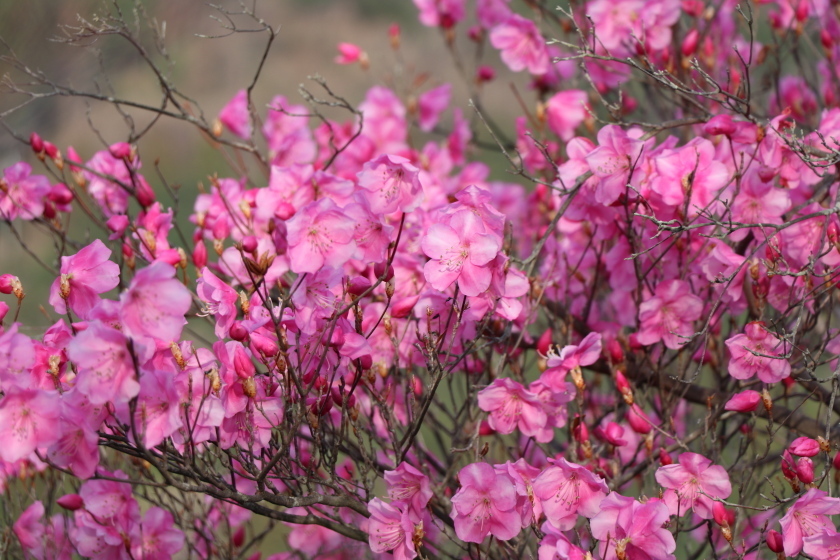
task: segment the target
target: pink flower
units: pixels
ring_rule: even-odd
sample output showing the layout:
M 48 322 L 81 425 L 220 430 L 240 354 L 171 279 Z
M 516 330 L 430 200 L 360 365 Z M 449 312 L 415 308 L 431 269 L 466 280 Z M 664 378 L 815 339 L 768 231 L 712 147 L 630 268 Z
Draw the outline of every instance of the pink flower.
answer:
M 546 113 L 548 127 L 565 142 L 573 139 L 575 129 L 582 124 L 588 115 L 587 93 L 581 90 L 565 90 L 557 93 L 546 102 Z
M 451 514 L 457 536 L 465 542 L 481 543 L 489 534 L 503 541 L 510 540 L 521 531 L 521 517 L 517 509 L 517 495 L 515 486 L 509 475 L 497 472 L 487 463 L 473 463 L 460 470 L 459 477 L 461 487 L 452 499 L 453 510 Z
M 780 357 L 786 353 L 785 344 L 777 337 L 766 329 L 763 322 L 754 321 L 747 324 L 744 329 L 744 333 L 736 335 L 728 339 L 725 343 L 731 353 L 731 359 L 729 363 L 729 374 L 736 379 L 745 380 L 750 378 L 757 374 L 760 379 L 766 383 L 775 383 L 790 376 L 791 367 L 787 359 Z
M 226 338 L 230 329 L 238 314 L 238 295 L 235 290 L 212 273 L 208 268 L 204 268 L 201 277 L 197 281 L 197 292 L 199 297 L 205 305 L 202 315 L 213 315 L 216 319 L 215 335 L 221 339 Z
M 131 550 L 133 558 L 147 560 L 171 560 L 174 555 L 183 548 L 185 540 L 183 532 L 175 526 L 172 513 L 159 507 L 151 507 L 145 514 L 139 529 L 139 535 L 132 542 Z
M 490 41 L 493 46 L 501 51 L 501 57 L 503 61 L 512 71 L 517 72 L 527 68 L 530 73 L 537 75 L 548 73 L 550 61 L 545 41 L 535 23 L 517 14 L 512 13 L 506 21 L 492 29 L 490 33 Z
M 238 91 L 234 97 L 223 107 L 219 114 L 219 121 L 234 134 L 244 140 L 248 140 L 252 133 L 251 116 L 249 111 L 247 91 L 243 89 Z
M 586 560 L 587 557 L 583 551 L 569 541 L 565 534 L 557 529 L 549 523 L 544 523 L 541 529 L 545 535 L 539 545 L 538 556 L 538 560 Z
M 757 391 L 751 390 L 746 390 L 734 395 L 725 405 L 725 410 L 741 412 L 753 412 L 761 401 L 761 395 Z
M 501 248 L 498 236 L 481 232 L 477 228 L 467 227 L 465 212 L 458 212 L 450 221 L 449 225 L 438 223 L 432 225 L 422 240 L 421 246 L 425 254 L 432 259 L 424 267 L 425 278 L 436 290 L 443 291 L 456 281 L 462 293 L 468 296 L 476 296 L 489 289 L 492 278 L 492 272 L 488 266 L 495 258 Z
M 804 538 L 822 533 L 835 533 L 835 527 L 828 515 L 840 514 L 840 499 L 829 497 L 825 491 L 811 488 L 800 497 L 788 510 L 780 521 L 782 532 L 785 556 L 796 556 L 802 550 Z
M 347 65 L 352 64 L 358 61 L 363 53 L 362 49 L 355 44 L 342 42 L 337 47 L 339 54 L 334 60 L 335 63 L 343 65 Z
M 675 540 L 669 530 L 663 527 L 670 517 L 667 506 L 658 500 L 650 500 L 644 504 L 632 499 L 613 492 L 600 503 L 600 511 L 590 522 L 593 537 L 601 541 L 601 557 L 605 560 L 674 560 Z
M 702 519 L 713 519 L 712 507 L 714 498 L 726 499 L 731 493 L 731 486 L 727 471 L 719 465 L 713 465 L 710 460 L 696 453 L 687 452 L 680 455 L 678 464 L 672 464 L 660 467 L 655 474 L 658 483 L 667 489 L 664 496 L 664 500 L 667 505 L 671 515 L 684 515 L 689 509 L 693 509 Z
M 50 289 L 49 301 L 59 314 L 66 314 L 68 303 L 71 310 L 82 318 L 86 318 L 88 314 L 99 301 L 98 295 L 114 288 L 119 284 L 120 267 L 109 260 L 111 252 L 102 241 L 97 239 L 74 255 L 61 258 L 60 278 L 55 280 Z
M 656 288 L 655 295 L 641 304 L 639 308 L 640 329 L 636 336 L 636 340 L 643 345 L 651 345 L 661 340 L 667 348 L 679 349 L 694 332 L 693 322 L 699 318 L 703 310 L 703 301 L 698 297 L 690 293 L 691 287 L 687 282 L 679 280 L 668 280 L 660 283 Z
M 830 531 L 828 532 L 821 532 L 808 536 L 803 539 L 804 544 L 803 549 L 806 554 L 815 559 L 826 560 L 840 560 L 840 533 Z
M 543 511 L 550 523 L 560 530 L 570 529 L 575 525 L 578 514 L 590 519 L 599 512 L 599 504 L 609 491 L 604 480 L 581 465 L 571 463 L 561 458 L 543 471 L 535 480 L 533 486 L 536 497 L 540 499 Z
M 415 4 L 420 11 L 419 18 L 424 25 L 431 27 L 441 27 L 445 29 L 451 28 L 458 22 L 464 19 L 465 13 L 465 0 L 414 0 Z
M 421 130 L 428 132 L 432 130 L 436 125 L 441 114 L 449 104 L 451 96 L 452 85 L 448 83 L 442 85 L 425 92 L 419 96 L 417 101 L 418 111 L 418 123 Z
M 11 221 L 20 218 L 24 220 L 32 220 L 41 216 L 44 211 L 44 199 L 51 190 L 48 178 L 39 175 L 31 176 L 32 167 L 27 163 L 19 162 L 5 169 L 4 176 L 0 181 L 0 217 Z
M 136 273 L 127 290 L 121 294 L 120 317 L 126 332 L 133 337 L 149 337 L 168 343 L 179 339 L 183 327 L 186 323 L 185 315 L 192 304 L 192 297 L 189 291 L 175 276 L 176 271 L 171 265 L 158 261 Z
M 798 437 L 792 442 L 788 448 L 791 454 L 803 457 L 813 457 L 820 453 L 820 444 L 814 439 L 807 437 Z
M 407 463 L 402 462 L 394 471 L 384 471 L 384 477 L 388 490 L 389 497 L 396 503 L 403 503 L 412 511 L 419 515 L 424 509 L 433 495 L 428 477 L 418 470 Z
M 284 96 L 275 96 L 271 101 L 262 129 L 268 145 L 272 166 L 288 166 L 311 163 L 316 154 L 316 147 L 312 137 L 312 133 L 308 126 L 308 112 L 305 106 L 290 104 Z
M 773 181 L 763 181 L 753 165 L 744 175 L 740 184 L 740 188 L 731 206 L 733 221 L 748 224 L 762 223 L 771 224 L 782 224 L 781 218 L 791 207 L 791 199 L 787 190 L 775 187 Z M 732 240 L 739 241 L 746 237 L 750 230 L 746 227 L 734 231 L 729 235 Z
M 140 379 L 140 387 L 135 424 L 143 437 L 143 445 L 147 448 L 153 448 L 161 443 L 183 426 L 181 415 L 181 395 L 175 386 L 173 376 L 168 372 L 157 370 L 145 370 Z
M 600 129 L 597 136 L 599 146 L 586 155 L 585 159 L 595 177 L 600 179 L 595 194 L 596 201 L 605 205 L 609 205 L 613 203 L 625 192 L 631 173 L 640 162 L 640 157 L 645 145 L 640 141 L 633 139 L 622 129 L 616 125 L 607 125 Z M 638 176 L 639 171 L 635 171 L 634 175 Z
M 535 437 L 537 441 L 544 442 L 550 441 L 553 437 L 553 430 L 544 431 L 547 420 L 542 403 L 536 395 L 527 390 L 519 383 L 509 378 L 497 378 L 492 384 L 478 393 L 477 397 L 479 407 L 486 412 L 490 412 L 489 421 L 490 427 L 502 434 L 512 433 L 517 426 L 523 434 L 530 437 Z
M 83 331 L 79 333 L 67 347 L 68 358 L 75 363 L 78 373 L 75 383 L 78 390 L 89 398 L 90 402 L 95 405 L 101 405 L 111 401 L 122 403 L 127 402 L 138 394 L 140 387 L 136 379 L 135 366 L 127 345 L 128 339 L 120 332 L 106 326 L 98 321 L 94 321 Z
M 0 426 L 4 426 L 0 433 L 0 460 L 10 463 L 29 457 L 38 448 L 46 448 L 58 439 L 59 433 L 58 417 L 59 413 L 57 394 L 40 390 L 12 388 L 7 390 L 0 404 Z
M 665 204 L 672 207 L 681 205 L 689 197 L 689 213 L 693 215 L 709 206 L 722 188 L 729 182 L 729 174 L 724 164 L 715 159 L 715 149 L 711 141 L 701 138 L 695 138 L 683 147 L 664 150 L 653 160 L 657 174 L 651 181 L 650 188 L 659 195 Z
M 565 389 L 565 379 L 568 372 L 580 367 L 594 364 L 599 359 L 602 348 L 602 335 L 594 331 L 585 337 L 578 345 L 566 345 L 558 353 L 555 349 L 548 353 L 546 364 L 547 368 L 541 376 L 541 380 L 548 385 L 553 387 L 557 390 Z
M 323 198 L 304 207 L 286 222 L 289 247 L 290 262 L 292 271 L 298 273 L 315 272 L 324 266 L 339 268 L 351 258 L 356 250 L 356 245 L 353 239 L 355 223 L 329 198 Z
M 368 523 L 369 545 L 372 552 L 379 553 L 392 552 L 395 560 L 411 560 L 417 556 L 413 540 L 415 532 L 415 525 L 408 512 L 385 502 L 377 498 L 373 498 L 368 504 L 368 508 L 371 514 Z
M 419 178 L 419 170 L 406 159 L 400 156 L 386 154 L 378 157 L 366 163 L 358 176 L 359 186 L 363 189 L 362 193 L 369 203 L 371 211 L 375 214 L 389 214 L 397 211 L 408 212 L 412 211 L 422 202 L 424 194 Z
M 45 509 L 41 501 L 36 501 L 28 507 L 24 511 L 13 525 L 12 529 L 25 551 L 31 554 L 43 546 L 42 540 L 44 535 L 44 529 L 41 520 L 45 513 Z

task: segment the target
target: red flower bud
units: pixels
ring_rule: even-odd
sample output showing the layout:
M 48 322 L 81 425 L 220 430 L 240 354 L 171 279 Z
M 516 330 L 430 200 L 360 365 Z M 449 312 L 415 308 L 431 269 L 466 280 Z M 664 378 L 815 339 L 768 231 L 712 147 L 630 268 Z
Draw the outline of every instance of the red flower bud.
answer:
M 639 434 L 647 434 L 651 432 L 652 428 L 652 423 L 646 414 L 637 404 L 633 404 L 627 411 L 626 415 L 626 419 L 632 429 Z
M 386 271 L 386 263 L 376 263 L 374 267 L 374 273 L 377 279 L 382 278 L 385 282 L 389 281 L 394 278 L 395 272 L 393 266 L 388 266 Z
M 796 463 L 796 473 L 799 480 L 805 484 L 811 484 L 814 480 L 814 468 L 812 460 L 808 457 L 800 457 Z
M 7 294 L 11 294 L 14 288 L 13 283 L 16 281 L 20 282 L 17 277 L 11 274 L 4 274 L 0 276 L 0 293 Z
M 773 552 L 778 553 L 782 553 L 784 550 L 783 540 L 781 534 L 775 530 L 771 530 L 766 533 L 765 538 L 768 548 Z
M 681 51 L 684 57 L 688 57 L 692 56 L 696 51 L 698 45 L 699 39 L 699 30 L 695 28 L 690 30 L 684 39 L 681 47 Z
M 484 65 L 477 68 L 476 78 L 478 82 L 482 83 L 492 81 L 495 77 L 495 71 L 493 67 Z
M 361 296 L 366 290 L 370 288 L 371 282 L 367 278 L 361 277 L 355 277 L 348 281 L 347 286 L 347 292 L 355 298 Z
M 36 154 L 41 154 L 44 150 L 44 143 L 40 136 L 36 132 L 32 132 L 30 136 L 30 145 L 32 149 Z
M 63 508 L 70 511 L 74 511 L 80 509 L 84 506 L 84 502 L 80 495 L 76 494 L 67 494 L 56 500 L 56 503 Z
M 390 313 L 392 318 L 402 319 L 410 315 L 411 312 L 419 299 L 420 295 L 414 295 L 403 298 L 393 303 L 390 308 Z
M 244 526 L 241 526 L 234 534 L 231 541 L 234 546 L 238 548 L 244 544 L 246 535 Z
M 671 456 L 667 452 L 664 448 L 660 448 L 659 453 L 659 457 L 660 463 L 664 466 L 668 465 L 673 464 L 673 460 Z
M 47 141 L 43 142 L 44 151 L 49 158 L 56 159 L 60 154 L 58 148 L 53 144 Z
M 245 252 L 249 253 L 253 253 L 256 251 L 258 244 L 258 239 L 254 236 L 250 235 L 245 237 L 242 241 L 242 248 Z
M 820 444 L 816 440 L 806 437 L 798 437 L 790 445 L 788 449 L 792 455 L 803 457 L 813 457 L 820 453 Z
M 235 321 L 231 326 L 229 330 L 229 335 L 231 339 L 238 341 L 243 341 L 247 338 L 249 334 L 247 330 L 239 321 Z

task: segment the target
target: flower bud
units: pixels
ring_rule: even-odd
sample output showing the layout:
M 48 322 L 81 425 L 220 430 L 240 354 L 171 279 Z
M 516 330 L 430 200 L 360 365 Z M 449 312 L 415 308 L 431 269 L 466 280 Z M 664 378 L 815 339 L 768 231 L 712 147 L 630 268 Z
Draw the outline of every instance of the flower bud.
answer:
M 197 242 L 193 250 L 192 257 L 192 261 L 195 267 L 200 269 L 205 267 L 207 263 L 208 259 L 208 255 L 206 246 L 203 240 Z
M 637 404 L 633 404 L 627 411 L 626 416 L 626 420 L 634 431 L 640 434 L 647 434 L 651 432 L 652 428 L 652 423 L 646 414 Z
M 761 394 L 753 390 L 745 390 L 735 395 L 725 404 L 724 409 L 730 411 L 734 411 L 744 413 L 756 410 L 761 399 Z
M 390 281 L 394 278 L 395 272 L 393 266 L 387 265 L 387 263 L 380 262 L 375 264 L 374 269 L 374 273 L 377 279 L 381 279 L 386 282 Z
M 258 245 L 258 241 L 256 237 L 251 235 L 245 237 L 242 241 L 242 248 L 245 252 L 250 253 L 254 253 L 257 249 Z
M 34 153 L 38 154 L 42 154 L 44 151 L 44 143 L 40 136 L 36 132 L 32 132 L 30 136 L 30 145 Z
M 802 457 L 814 457 L 821 451 L 819 442 L 813 439 L 804 436 L 795 439 L 790 445 L 788 449 L 791 454 Z
M 371 283 L 368 279 L 361 276 L 350 279 L 347 283 L 347 293 L 354 297 L 358 297 L 362 295 L 366 290 L 370 288 Z
M 388 33 L 391 47 L 395 50 L 399 49 L 401 40 L 401 29 L 399 23 L 393 23 L 389 26 Z
M 768 547 L 772 552 L 779 553 L 783 553 L 784 551 L 783 539 L 781 534 L 775 530 L 770 530 L 765 534 L 765 539 Z
M 67 494 L 56 500 L 56 503 L 63 508 L 71 511 L 75 511 L 84 507 L 84 502 L 80 495 L 76 494 Z
M 659 452 L 659 456 L 660 464 L 664 466 L 668 465 L 673 464 L 673 460 L 671 456 L 667 452 L 664 448 L 660 448 Z
M 7 294 L 11 294 L 13 291 L 13 281 L 18 279 L 17 277 L 11 274 L 4 274 L 0 276 L 0 293 Z
M 231 339 L 241 342 L 248 338 L 248 332 L 246 328 L 238 321 L 234 321 L 229 330 L 229 335 Z
M 615 380 L 616 386 L 621 394 L 627 405 L 634 405 L 634 398 L 632 389 L 628 381 L 622 372 L 617 370 L 615 373 Z
M 233 362 L 235 373 L 242 379 L 248 379 L 253 377 L 256 372 L 255 366 L 247 354 L 245 350 L 241 345 L 237 345 L 234 351 Z
M 797 477 L 803 484 L 811 484 L 814 480 L 814 470 L 813 461 L 808 457 L 800 457 L 796 463 L 796 471 Z
M 145 179 L 141 175 L 138 178 L 138 183 L 135 194 L 137 201 L 143 208 L 147 208 L 154 204 L 156 199 L 154 191 Z
M 536 348 L 539 354 L 543 356 L 547 356 L 551 348 L 553 334 L 552 329 L 548 328 L 543 333 L 539 338 L 536 343 Z
M 390 314 L 392 318 L 400 319 L 408 317 L 419 299 L 420 295 L 414 295 L 403 298 L 393 303 L 390 308 Z
M 47 141 L 44 141 L 43 144 L 44 149 L 44 153 L 49 157 L 54 160 L 60 158 L 60 153 L 57 147 L 53 144 Z
M 696 51 L 699 40 L 699 31 L 697 28 L 693 28 L 689 32 L 684 39 L 681 47 L 681 51 L 684 57 L 688 57 L 692 56 Z
M 126 142 L 119 142 L 114 144 L 109 147 L 109 151 L 112 156 L 117 159 L 123 159 L 130 160 L 132 156 L 132 148 L 130 144 Z

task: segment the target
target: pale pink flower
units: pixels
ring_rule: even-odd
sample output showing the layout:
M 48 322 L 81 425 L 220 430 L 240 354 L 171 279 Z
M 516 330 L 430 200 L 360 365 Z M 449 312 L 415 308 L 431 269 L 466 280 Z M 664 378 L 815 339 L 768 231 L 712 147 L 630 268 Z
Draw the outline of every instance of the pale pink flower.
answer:
M 553 437 L 552 431 L 545 432 L 544 429 L 547 419 L 542 403 L 536 395 L 527 390 L 519 383 L 509 378 L 497 378 L 491 385 L 479 392 L 477 396 L 479 408 L 490 413 L 489 420 L 490 427 L 502 434 L 512 433 L 517 427 L 526 436 L 535 437 L 537 441 L 544 442 L 550 441 Z
M 582 550 L 570 542 L 564 533 L 557 529 L 549 523 L 544 523 L 541 529 L 545 536 L 539 543 L 538 556 L 538 560 L 586 560 L 586 556 L 583 550 Z
M 408 212 L 412 211 L 422 202 L 424 194 L 419 177 L 419 170 L 404 157 L 386 154 L 378 157 L 366 163 L 358 176 L 358 184 L 364 190 L 360 191 L 370 204 L 371 211 L 376 214 L 389 214 L 397 211 Z
M 138 182 L 140 177 L 136 172 L 140 167 L 140 161 L 136 158 L 132 160 L 115 158 L 109 150 L 100 150 L 85 165 L 86 169 L 83 174 L 88 183 L 87 189 L 89 194 L 97 203 L 107 217 L 119 214 L 124 214 L 128 208 L 129 190 L 133 186 L 132 173 Z
M 480 25 L 486 29 L 490 29 L 499 24 L 503 23 L 509 18 L 511 11 L 509 6 L 510 0 L 477 0 L 476 5 L 476 15 Z
M 731 358 L 728 368 L 729 374 L 736 379 L 745 380 L 751 378 L 757 374 L 760 379 L 766 383 L 775 383 L 790 376 L 791 366 L 787 359 L 780 357 L 786 353 L 785 344 L 775 335 L 767 330 L 763 322 L 754 321 L 747 324 L 744 328 L 744 333 L 730 337 L 725 343 L 731 353 Z
M 455 531 L 458 537 L 465 542 L 481 543 L 489 534 L 503 541 L 510 540 L 521 531 L 521 516 L 517 508 L 517 495 L 515 485 L 509 475 L 495 471 L 492 466 L 485 463 L 473 463 L 460 470 L 459 477 L 461 487 L 451 500 L 453 507 L 451 516 L 454 521 Z
M 545 41 L 535 23 L 517 14 L 511 13 L 505 22 L 493 28 L 490 34 L 490 41 L 493 46 L 501 51 L 501 57 L 503 61 L 512 71 L 516 72 L 526 69 L 533 74 L 539 75 L 548 72 L 550 63 L 549 56 Z
M 49 301 L 59 314 L 66 314 L 68 303 L 71 310 L 83 318 L 87 318 L 88 314 L 99 301 L 98 295 L 114 288 L 119 284 L 120 267 L 109 259 L 111 252 L 101 240 L 97 239 L 74 255 L 61 257 L 60 277 L 55 280 L 50 289 Z
M 600 179 L 596 189 L 595 196 L 596 201 L 605 205 L 609 205 L 616 201 L 625 191 L 632 171 L 637 178 L 640 172 L 634 168 L 641 163 L 640 156 L 644 148 L 644 143 L 632 138 L 622 129 L 616 125 L 607 125 L 600 129 L 597 135 L 598 147 L 587 154 L 585 159 L 595 177 Z
M 31 175 L 32 168 L 28 163 L 20 162 L 4 169 L 4 175 L 0 182 L 0 217 L 12 221 L 18 218 L 25 220 L 32 220 L 41 216 L 44 211 L 44 200 L 51 189 L 49 181 L 45 176 Z
M 413 511 L 418 514 L 423 511 L 433 495 L 428 477 L 408 463 L 402 462 L 395 470 L 383 472 L 389 497 L 396 503 L 404 503 Z
M 352 257 L 356 250 L 356 245 L 353 239 L 355 225 L 352 219 L 329 198 L 322 198 L 303 207 L 286 223 L 288 239 L 291 270 L 296 273 L 315 272 L 324 266 L 340 267 Z
M 0 403 L 0 439 L 0 459 L 8 463 L 27 458 L 38 448 L 46 448 L 59 438 L 59 406 L 57 394 L 40 390 L 11 388 L 7 390 Z
M 219 114 L 219 121 L 235 135 L 244 140 L 248 140 L 251 136 L 252 132 L 251 116 L 248 105 L 248 96 L 247 91 L 243 89 L 238 91 L 234 97 L 223 107 Z
M 826 560 L 840 560 L 840 533 L 832 531 L 817 533 L 803 538 L 803 551 L 811 557 L 815 559 Z
M 775 187 L 773 181 L 763 181 L 753 165 L 742 177 L 739 190 L 731 206 L 732 216 L 732 221 L 748 224 L 781 224 L 783 215 L 791 208 L 791 199 L 787 190 Z M 735 241 L 739 241 L 747 236 L 750 228 L 741 228 L 730 233 L 729 237 Z
M 368 504 L 368 508 L 371 514 L 368 523 L 369 545 L 372 552 L 379 553 L 392 552 L 394 560 L 411 560 L 417 556 L 413 540 L 415 529 L 415 524 L 408 513 L 397 506 L 403 504 L 389 504 L 377 498 L 373 498 Z
M 125 403 L 137 395 L 140 387 L 136 379 L 135 365 L 128 347 L 128 339 L 122 333 L 95 320 L 83 331 L 79 333 L 67 347 L 68 356 L 78 369 L 78 375 L 75 381 L 77 389 L 88 398 L 93 405 L 101 405 L 110 401 Z
M 540 499 L 543 511 L 550 523 L 560 530 L 570 529 L 576 524 L 578 514 L 591 519 L 599 510 L 599 504 L 609 491 L 608 487 L 602 478 L 588 470 L 584 466 L 568 462 L 564 458 L 560 458 L 542 472 L 535 480 L 533 486 L 536 497 Z
M 664 495 L 664 501 L 672 515 L 684 515 L 689 509 L 693 509 L 702 519 L 713 519 L 712 506 L 715 498 L 726 499 L 731 493 L 731 485 L 727 471 L 721 466 L 712 464 L 710 460 L 701 455 L 689 451 L 680 455 L 678 464 L 672 464 L 660 467 L 656 472 L 656 479 L 658 483 L 667 489 Z
M 667 348 L 679 349 L 694 332 L 693 322 L 701 317 L 703 309 L 703 301 L 695 295 L 691 294 L 691 287 L 687 282 L 680 280 L 668 280 L 662 282 L 656 287 L 655 295 L 642 303 L 639 308 L 640 329 L 636 336 L 637 342 L 643 345 L 652 345 L 661 340 Z
M 546 102 L 546 115 L 548 127 L 565 142 L 571 140 L 574 136 L 575 129 L 582 124 L 588 115 L 588 94 L 581 90 L 565 90 L 557 93 Z
M 204 303 L 203 315 L 212 315 L 216 318 L 215 335 L 221 339 L 226 338 L 230 329 L 238 314 L 238 295 L 235 290 L 212 273 L 206 266 L 202 271 L 202 275 L 197 281 L 197 294 Z
M 131 551 L 133 558 L 145 560 L 171 560 L 175 554 L 183 548 L 185 541 L 185 537 L 182 531 L 175 525 L 172 513 L 159 507 L 151 507 L 144 515 L 139 528 L 139 534 L 132 541 Z
M 438 223 L 432 225 L 422 239 L 421 246 L 425 254 L 432 259 L 424 267 L 425 279 L 437 290 L 443 291 L 456 281 L 462 293 L 468 296 L 476 296 L 489 289 L 492 278 L 492 272 L 488 266 L 495 258 L 501 247 L 500 241 L 496 235 L 476 231 L 476 228 L 468 228 L 464 223 L 463 212 L 459 212 L 450 221 L 450 225 Z
M 12 530 L 22 546 L 25 552 L 30 554 L 37 553 L 43 546 L 42 540 L 44 535 L 44 529 L 41 520 L 45 513 L 45 509 L 41 501 L 36 501 L 27 507 L 13 525 Z
M 652 499 L 643 504 L 635 500 L 613 492 L 600 503 L 599 512 L 590 522 L 592 535 L 600 541 L 601 559 L 606 560 L 675 560 L 673 553 L 677 547 L 674 538 L 669 530 L 663 527 L 670 517 L 667 506 L 659 500 Z
M 179 340 L 183 326 L 187 323 L 185 316 L 192 303 L 192 297 L 188 289 L 175 277 L 176 271 L 170 264 L 157 261 L 137 272 L 126 291 L 121 294 L 120 317 L 126 333 L 133 337 L 150 337 L 167 343 Z
M 715 148 L 711 142 L 703 138 L 695 138 L 683 147 L 664 150 L 652 160 L 657 173 L 650 182 L 650 188 L 659 195 L 665 204 L 672 207 L 682 206 L 689 196 L 689 214 L 694 215 L 700 210 L 708 208 L 719 192 L 730 181 L 729 173 L 723 163 L 715 160 Z
M 135 424 L 143 439 L 143 445 L 147 448 L 152 448 L 160 444 L 163 440 L 172 435 L 183 426 L 181 414 L 181 404 L 182 396 L 174 382 L 171 373 L 159 370 L 145 370 L 140 379 L 140 389 L 137 403 Z
M 796 556 L 802 550 L 804 538 L 822 533 L 835 533 L 835 527 L 829 516 L 840 514 L 840 499 L 831 497 L 824 491 L 812 488 L 803 494 L 788 510 L 780 521 L 783 537 L 784 551 L 787 556 Z
M 420 95 L 417 100 L 418 114 L 418 124 L 420 129 L 427 132 L 432 130 L 438 122 L 440 115 L 450 103 L 452 88 L 451 84 L 447 83 L 427 91 Z

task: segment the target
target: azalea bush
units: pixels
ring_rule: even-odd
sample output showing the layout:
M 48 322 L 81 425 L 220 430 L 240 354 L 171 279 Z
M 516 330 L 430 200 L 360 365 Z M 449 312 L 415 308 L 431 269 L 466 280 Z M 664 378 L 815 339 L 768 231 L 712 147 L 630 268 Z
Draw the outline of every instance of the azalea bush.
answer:
M 402 74 L 402 83 L 376 83 L 357 101 L 320 77 L 295 100 L 277 95 L 266 107 L 253 102 L 260 72 L 215 115 L 199 109 L 166 72 L 162 33 L 138 32 L 118 9 L 69 27 L 64 40 L 84 46 L 105 35 L 123 39 L 151 68 L 163 99 L 156 105 L 58 83 L 11 52 L 4 57 L 22 79 L 6 81 L 12 92 L 30 101 L 70 96 L 181 123 L 220 154 L 194 201 L 173 189 L 143 156 L 145 134 L 125 111 L 126 134 L 91 154 L 54 144 L 39 131 L 12 131 L 33 155 L 5 169 L 0 185 L 3 250 L 38 256 L 21 232 L 33 227 L 54 241 L 49 295 L 39 302 L 11 268 L 0 275 L 0 487 L 3 505 L 0 556 L 31 559 L 308 558 L 499 558 L 661 560 L 680 558 L 840 558 L 840 535 L 831 516 L 839 513 L 840 326 L 838 322 L 840 110 L 840 17 L 827 1 L 580 0 L 561 6 L 538 0 L 414 0 L 421 24 L 438 29 L 470 98 L 457 98 L 450 83 Z M 341 42 L 335 63 L 370 68 L 368 49 L 401 50 L 405 37 L 395 24 L 365 46 Z M 263 61 L 279 32 L 248 8 L 237 14 L 268 39 Z M 482 101 L 493 92 L 508 99 L 520 117 L 488 113 Z M 37 334 L 26 322 L 40 307 L 52 326 Z M 492 173 L 481 158 L 499 157 L 509 173 Z M 222 11 L 221 25 L 240 32 L 233 13 Z

